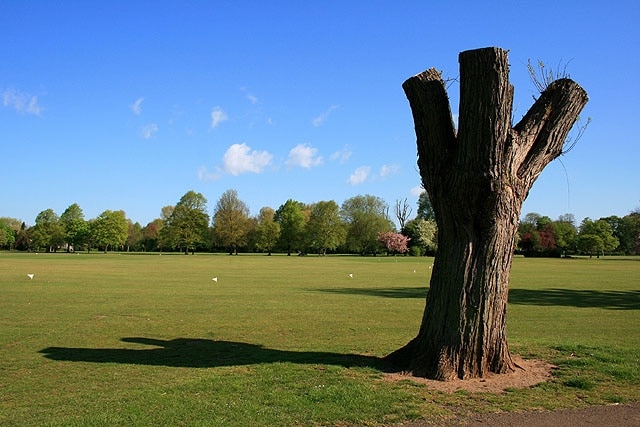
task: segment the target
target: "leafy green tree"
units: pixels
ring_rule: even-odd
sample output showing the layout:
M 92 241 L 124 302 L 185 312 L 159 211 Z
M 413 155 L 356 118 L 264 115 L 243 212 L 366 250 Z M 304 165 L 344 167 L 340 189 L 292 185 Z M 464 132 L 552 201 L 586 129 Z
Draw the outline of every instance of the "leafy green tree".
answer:
M 84 218 L 84 213 L 78 204 L 74 203 L 67 208 L 60 217 L 60 221 L 64 227 L 66 244 L 68 244 L 67 251 L 76 250 L 87 241 L 89 228 L 87 223 Z
M 570 213 L 565 213 L 567 214 L 560 215 L 557 222 L 565 222 L 571 224 L 575 227 L 576 223 L 575 215 L 574 215 Z
M 132 249 L 138 251 L 142 246 L 143 236 L 141 224 L 137 222 L 133 223 L 129 218 L 128 223 L 128 235 L 126 245 L 127 243 L 127 252 Z
M 57 214 L 51 209 L 46 209 L 38 214 L 35 221 L 35 225 L 33 231 L 33 242 L 36 247 L 47 247 L 48 252 L 53 252 L 64 243 L 64 228 Z
M 6 232 L 10 231 L 10 230 L 9 226 L 0 220 L 0 248 L 2 248 L 8 245 L 8 233 Z
M 286 249 L 288 257 L 292 251 L 300 249 L 303 242 L 306 222 L 304 211 L 303 213 L 304 205 L 300 202 L 290 199 L 278 208 L 275 214 L 275 219 L 280 225 L 280 235 L 279 240 L 282 247 Z
M 521 226 L 528 230 L 532 228 L 540 231 L 544 229 L 544 227 L 554 222 L 548 216 L 544 216 L 534 212 L 526 214 L 520 222 Z
M 5 247 L 10 250 L 16 245 L 17 236 L 21 228 L 21 221 L 17 219 L 13 218 L 6 217 L 2 217 L 0 220 L 0 248 Z
M 91 238 L 94 244 L 104 248 L 104 252 L 107 253 L 110 247 L 115 248 L 125 244 L 128 236 L 128 224 L 125 212 L 121 210 L 117 211 L 105 210 L 98 217 L 91 221 L 89 227 Z
M 558 220 L 554 222 L 555 237 L 556 245 L 560 252 L 566 256 L 568 252 L 576 251 L 577 247 L 577 230 L 575 226 L 571 214 L 571 219 L 566 216 L 561 216 Z
M 176 207 L 172 205 L 168 205 L 161 208 L 161 215 L 160 219 L 161 219 L 166 222 L 172 215 L 175 208 Z
M 157 246 L 160 251 L 164 248 L 169 248 L 174 247 L 174 238 L 171 233 L 172 233 L 172 229 L 166 226 L 174 210 L 174 205 L 169 205 L 165 206 L 161 209 L 161 215 L 159 219 L 160 222 L 156 222 L 157 238 Z
M 430 220 L 435 221 L 435 215 L 433 207 L 429 196 L 427 192 L 423 191 L 420 195 L 418 201 L 418 206 L 417 217 L 428 221 Z
M 317 251 L 322 255 L 326 255 L 327 250 L 333 250 L 345 243 L 346 235 L 345 225 L 341 220 L 339 207 L 336 202 L 332 201 L 323 201 L 315 203 L 312 207 L 309 219 L 306 228 L 306 239 L 310 248 Z
M 519 226 L 528 230 L 531 229 L 536 229 L 538 220 L 541 216 L 540 214 L 533 212 L 532 212 L 525 214 L 522 218 L 519 223 Z
M 618 238 L 620 242 L 620 247 L 623 252 L 628 255 L 635 254 L 640 254 L 640 248 L 638 248 L 638 244 L 640 241 L 640 210 L 631 213 L 622 218 L 618 231 L 619 231 Z
M 187 191 L 173 209 L 166 223 L 165 228 L 170 239 L 173 245 L 183 249 L 185 254 L 188 254 L 190 249 L 193 253 L 197 246 L 206 243 L 208 230 L 209 218 L 207 211 L 207 200 L 201 193 L 197 193 L 193 191 Z
M 633 212 L 624 217 L 612 216 L 600 219 L 610 224 L 613 236 L 619 240 L 619 246 L 615 249 L 622 253 L 630 255 L 635 253 L 635 242 L 640 232 L 640 212 Z
M 0 248 L 7 247 L 5 248 L 11 249 L 11 247 L 15 242 L 15 237 L 14 232 L 11 227 L 0 218 Z
M 601 219 L 594 221 L 587 217 L 582 222 L 580 228 L 580 248 L 584 248 L 583 236 L 596 236 L 600 239 L 602 243 L 598 248 L 598 254 L 602 253 L 603 255 L 608 252 L 614 251 L 618 247 L 619 243 L 618 239 L 613 234 L 613 230 L 609 222 L 603 219 Z M 587 240 L 593 243 L 593 239 L 590 238 Z M 591 255 L 594 253 L 589 251 L 588 253 Z
M 263 207 L 260 212 L 255 230 L 255 246 L 257 250 L 262 252 L 267 251 L 269 256 L 277 243 L 280 234 L 280 224 L 275 221 L 275 211 L 269 207 Z
M 21 222 L 20 227 L 16 234 L 15 248 L 18 250 L 31 250 L 32 245 L 33 235 L 32 237 L 34 227 L 27 227 L 25 222 Z
M 419 248 L 420 254 L 433 253 L 437 252 L 437 226 L 435 220 L 426 220 L 420 217 L 416 217 L 415 219 L 409 221 L 403 231 L 404 234 L 411 238 L 411 242 L 412 246 Z
M 231 254 L 238 254 L 238 248 L 246 245 L 248 236 L 252 222 L 249 217 L 249 207 L 239 198 L 236 190 L 226 190 L 217 202 L 213 219 L 213 229 L 214 235 L 220 245 L 229 248 Z
M 376 253 L 381 246 L 378 237 L 382 233 L 388 232 L 393 230 L 393 225 L 387 216 L 388 206 L 383 200 L 378 197 L 370 195 L 359 195 L 346 200 L 342 203 L 341 214 L 342 219 L 347 225 L 347 230 L 346 243 L 348 248 L 363 255 L 367 253 Z
M 595 254 L 599 254 L 604 251 L 604 243 L 601 237 L 597 235 L 593 234 L 580 234 L 578 240 L 578 248 L 581 252 L 590 256 L 591 257 Z

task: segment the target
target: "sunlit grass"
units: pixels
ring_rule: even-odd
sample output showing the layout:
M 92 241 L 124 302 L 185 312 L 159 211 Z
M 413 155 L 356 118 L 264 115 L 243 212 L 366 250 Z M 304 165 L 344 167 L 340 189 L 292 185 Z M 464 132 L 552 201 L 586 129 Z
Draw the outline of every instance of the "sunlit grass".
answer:
M 438 394 L 412 382 L 384 382 L 382 357 L 410 340 L 418 330 L 432 262 L 431 258 L 334 256 L 318 257 L 195 255 L 14 254 L 0 253 L 0 425 L 374 425 L 421 417 L 437 421 L 470 411 L 485 411 L 569 407 L 590 403 L 623 402 L 640 399 L 640 333 L 640 259 L 558 260 L 516 258 L 514 263 L 508 319 L 508 334 L 512 351 L 526 356 L 543 358 L 559 366 L 554 381 L 525 390 L 513 390 L 501 395 Z

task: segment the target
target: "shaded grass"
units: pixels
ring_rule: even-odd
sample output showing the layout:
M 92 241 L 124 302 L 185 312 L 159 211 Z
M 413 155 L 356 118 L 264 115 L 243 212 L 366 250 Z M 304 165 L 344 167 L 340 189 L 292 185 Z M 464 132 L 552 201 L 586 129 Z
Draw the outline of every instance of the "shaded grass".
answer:
M 182 255 L 169 256 L 5 254 L 0 259 L 0 425 L 373 425 L 423 417 L 437 422 L 469 412 L 574 407 L 588 403 L 623 402 L 640 399 L 638 348 L 640 344 L 637 298 L 640 263 L 620 260 L 514 260 L 507 332 L 513 352 L 552 361 L 559 367 L 554 381 L 526 390 L 511 390 L 503 395 L 435 393 L 411 382 L 390 383 L 381 379 L 386 367 L 380 358 L 409 341 L 417 331 L 422 313 L 432 259 L 397 258 Z M 32 281 L 25 274 L 35 273 Z

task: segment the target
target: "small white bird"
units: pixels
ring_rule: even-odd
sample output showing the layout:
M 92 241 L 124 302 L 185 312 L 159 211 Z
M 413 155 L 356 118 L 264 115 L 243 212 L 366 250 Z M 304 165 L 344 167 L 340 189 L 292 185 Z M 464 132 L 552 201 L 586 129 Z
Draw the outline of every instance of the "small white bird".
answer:
M 351 272 L 349 275 L 350 278 L 353 278 L 353 274 Z
M 214 277 L 213 276 L 212 281 L 217 282 L 218 282 L 218 277 Z
M 28 276 L 30 280 L 32 280 L 34 276 L 34 274 L 27 274 L 27 276 Z

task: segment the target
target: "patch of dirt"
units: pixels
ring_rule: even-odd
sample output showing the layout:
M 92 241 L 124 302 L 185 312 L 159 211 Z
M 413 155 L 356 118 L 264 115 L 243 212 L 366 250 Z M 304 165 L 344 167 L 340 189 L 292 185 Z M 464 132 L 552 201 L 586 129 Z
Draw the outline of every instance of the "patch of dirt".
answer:
M 516 413 L 488 414 L 475 416 L 459 424 L 465 427 L 507 427 L 511 426 L 526 427 L 548 427 L 565 426 L 569 427 L 598 426 L 635 427 L 640 426 L 640 405 L 638 402 L 624 405 L 616 404 L 601 406 L 593 406 L 581 409 L 572 409 L 553 411 L 535 411 Z
M 535 359 L 525 360 L 518 356 L 513 356 L 513 359 L 516 364 L 516 369 L 513 373 L 505 374 L 491 374 L 483 378 L 477 378 L 465 380 L 456 379 L 449 381 L 440 381 L 420 378 L 409 375 L 396 373 L 386 374 L 385 379 L 389 381 L 400 381 L 407 380 L 426 385 L 430 389 L 447 393 L 453 393 L 460 390 L 464 390 L 473 393 L 478 392 L 503 393 L 505 389 L 520 388 L 527 388 L 546 381 L 552 377 L 552 370 L 558 367 L 544 361 Z
M 628 427 L 635 427 L 640 426 L 640 402 L 626 404 L 616 404 L 600 406 L 592 406 L 580 409 L 571 409 L 552 411 L 535 411 L 512 413 L 478 414 L 470 416 L 464 419 L 450 420 L 444 423 L 440 422 L 414 421 L 395 425 L 392 427 L 432 427 L 445 425 L 449 427 L 555 427 L 559 426 L 576 427 L 590 426 L 597 427 L 605 426 Z

